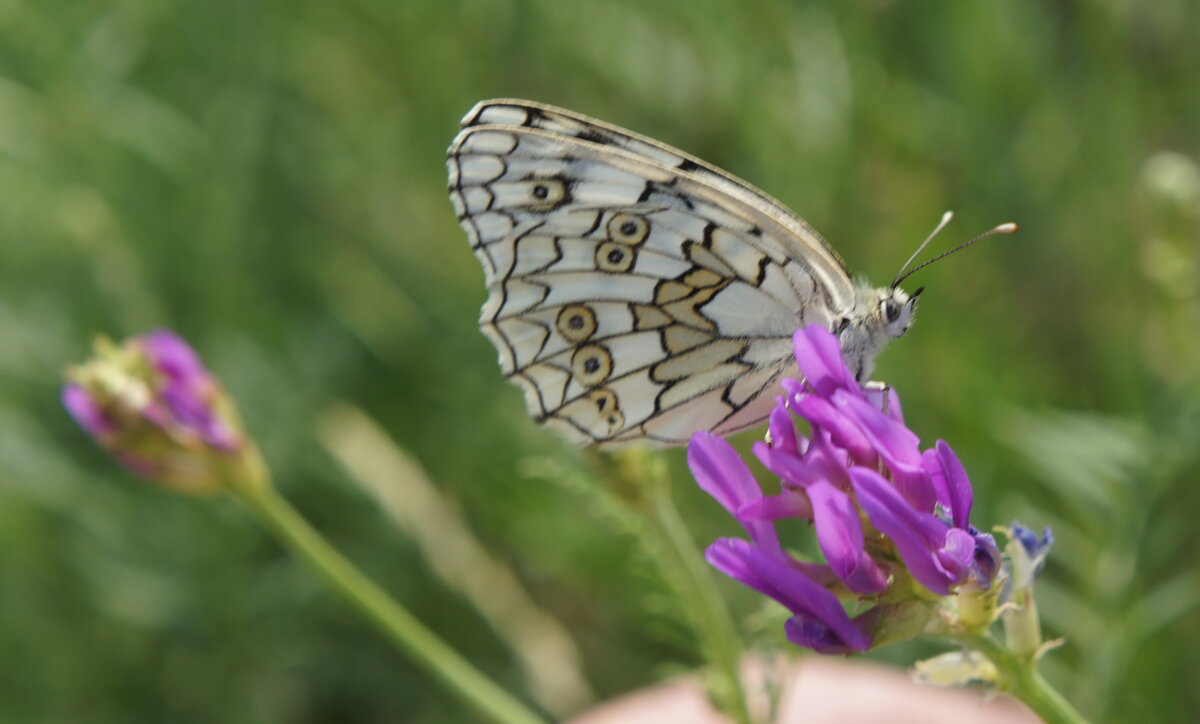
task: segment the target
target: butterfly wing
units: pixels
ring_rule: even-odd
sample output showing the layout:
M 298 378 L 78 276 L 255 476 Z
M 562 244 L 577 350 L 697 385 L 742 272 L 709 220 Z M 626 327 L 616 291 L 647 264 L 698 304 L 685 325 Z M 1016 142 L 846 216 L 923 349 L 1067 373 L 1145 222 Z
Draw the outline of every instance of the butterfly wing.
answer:
M 522 387 L 532 416 L 581 442 L 611 445 L 640 440 L 661 444 L 682 444 L 698 429 L 727 434 L 758 424 L 770 410 L 771 396 L 763 393 L 791 366 L 791 336 L 796 329 L 813 321 L 827 325 L 853 306 L 854 287 L 841 261 L 814 231 L 772 198 L 699 160 L 635 134 L 558 109 L 522 101 L 484 101 L 469 113 L 448 152 L 451 200 L 487 277 L 489 297 L 481 313 L 481 327 L 497 348 L 503 373 Z

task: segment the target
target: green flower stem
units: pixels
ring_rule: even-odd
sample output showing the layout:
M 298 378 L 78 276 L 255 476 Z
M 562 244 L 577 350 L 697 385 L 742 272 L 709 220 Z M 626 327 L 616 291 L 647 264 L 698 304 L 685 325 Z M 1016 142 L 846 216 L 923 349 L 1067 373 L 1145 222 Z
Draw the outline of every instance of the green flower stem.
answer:
M 329 585 L 373 623 L 398 647 L 436 679 L 475 708 L 485 719 L 503 724 L 547 724 L 544 719 L 480 672 L 410 614 L 383 590 L 336 550 L 270 485 L 233 485 L 233 490 L 249 507 L 291 550 L 315 569 Z
M 725 712 L 740 724 L 752 724 L 739 671 L 741 645 L 735 624 L 714 581 L 712 574 L 671 500 L 668 476 L 660 469 L 648 479 L 646 511 L 653 527 L 673 560 L 677 580 L 684 590 L 680 591 L 695 617 L 696 628 L 702 647 L 717 673 L 715 696 Z
M 1087 724 L 1087 720 L 1041 676 L 1036 667 L 1036 660 L 1032 657 L 1018 655 L 1006 648 L 990 635 L 963 635 L 956 638 L 965 646 L 983 655 L 995 666 L 997 674 L 996 688 L 1010 694 L 1021 701 L 1048 724 Z

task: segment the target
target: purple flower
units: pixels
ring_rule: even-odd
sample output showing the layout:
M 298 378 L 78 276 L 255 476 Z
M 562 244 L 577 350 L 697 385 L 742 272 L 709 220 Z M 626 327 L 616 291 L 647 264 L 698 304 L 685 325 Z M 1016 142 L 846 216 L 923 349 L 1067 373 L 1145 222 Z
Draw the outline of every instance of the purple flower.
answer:
M 253 454 L 227 397 L 188 344 L 172 331 L 159 330 L 129 339 L 119 346 L 104 338 L 96 342 L 96 357 L 70 371 L 61 395 L 64 407 L 90 436 L 133 472 L 179 490 L 197 493 L 215 489 L 246 471 Z
M 912 611 L 902 601 L 912 599 L 920 611 L 931 595 L 946 597 L 971 580 L 975 591 L 991 589 L 1001 558 L 993 539 L 969 526 L 972 492 L 964 467 L 944 440 L 922 452 L 918 437 L 904 425 L 896 391 L 861 387 L 845 364 L 835 337 L 821 326 L 811 325 L 794 336 L 795 356 L 805 380 L 784 379 L 783 392 L 770 416 L 767 442 L 755 443 L 753 451 L 765 467 L 780 478 L 780 493 L 766 496 L 740 457 L 726 442 L 708 433 L 697 433 L 689 443 L 688 462 L 698 482 L 741 523 L 750 540 L 720 539 L 707 550 L 708 561 L 724 573 L 780 602 L 793 614 L 785 630 L 791 641 L 825 653 L 862 651 L 896 637 L 895 626 L 888 626 L 886 611 Z M 825 564 L 800 562 L 782 549 L 774 526 L 777 520 L 795 517 L 812 523 Z M 840 603 L 839 594 L 863 604 L 879 603 L 853 619 Z M 796 417 L 807 422 L 807 437 L 796 430 Z M 924 621 L 906 624 L 913 634 L 922 629 Z

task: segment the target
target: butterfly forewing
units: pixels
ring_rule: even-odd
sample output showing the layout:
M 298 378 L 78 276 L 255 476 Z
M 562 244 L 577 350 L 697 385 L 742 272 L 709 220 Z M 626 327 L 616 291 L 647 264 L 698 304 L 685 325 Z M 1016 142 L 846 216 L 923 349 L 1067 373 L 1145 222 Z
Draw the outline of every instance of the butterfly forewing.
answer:
M 851 305 L 854 291 L 845 263 L 837 253 L 815 230 L 776 199 L 750 184 L 685 152 L 631 131 L 564 109 L 525 100 L 497 99 L 479 102 L 461 121 L 462 127 L 494 125 L 541 129 L 562 137 L 570 137 L 604 146 L 612 146 L 696 179 L 699 183 L 721 191 L 758 211 L 784 228 L 778 240 L 787 256 L 810 263 L 841 305 Z
M 584 443 L 616 444 L 644 439 L 659 444 L 682 444 L 695 430 L 708 429 L 725 434 L 757 424 L 766 416 L 773 399 L 765 392 L 791 364 L 791 333 L 808 322 L 827 324 L 853 304 L 854 289 L 841 262 L 803 222 L 761 192 L 678 151 L 636 135 L 559 109 L 518 101 L 483 102 L 469 113 L 448 154 L 451 199 L 486 274 L 489 296 L 481 314 L 481 327 L 497 348 L 503 373 L 522 386 L 532 415 Z

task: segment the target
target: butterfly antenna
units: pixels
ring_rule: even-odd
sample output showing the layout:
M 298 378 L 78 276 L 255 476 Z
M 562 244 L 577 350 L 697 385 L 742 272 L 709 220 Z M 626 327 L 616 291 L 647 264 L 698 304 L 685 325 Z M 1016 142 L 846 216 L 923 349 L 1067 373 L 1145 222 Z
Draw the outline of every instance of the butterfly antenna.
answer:
M 936 236 L 953 218 L 953 212 L 948 210 L 942 216 L 940 221 L 934 229 L 918 247 L 901 268 L 891 286 L 894 289 L 901 279 L 905 278 L 905 271 L 908 267 L 921 253 Z
M 948 210 L 943 216 L 941 222 L 930 236 L 920 246 L 910 259 L 904 265 L 891 285 L 893 289 L 914 273 L 950 255 L 962 250 L 994 235 L 1015 233 L 1019 227 L 1014 221 L 1001 224 L 985 232 L 906 271 L 905 270 L 912 261 L 925 247 L 930 241 L 946 224 L 953 216 Z

